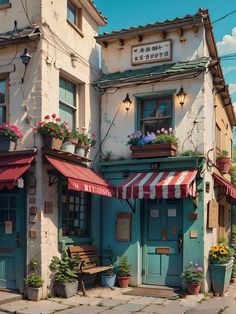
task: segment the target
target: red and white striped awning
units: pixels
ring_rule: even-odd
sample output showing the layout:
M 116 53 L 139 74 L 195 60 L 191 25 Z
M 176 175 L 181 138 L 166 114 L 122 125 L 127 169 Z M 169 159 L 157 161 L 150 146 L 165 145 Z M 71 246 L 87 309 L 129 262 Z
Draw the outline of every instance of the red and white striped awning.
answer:
M 118 187 L 118 198 L 123 199 L 127 199 L 131 198 L 136 199 L 158 199 L 165 198 L 163 199 L 174 198 L 184 198 L 190 196 L 196 196 L 196 178 L 197 170 L 187 170 L 183 171 L 174 171 L 152 172 L 144 172 L 136 173 L 132 175 L 121 184 Z

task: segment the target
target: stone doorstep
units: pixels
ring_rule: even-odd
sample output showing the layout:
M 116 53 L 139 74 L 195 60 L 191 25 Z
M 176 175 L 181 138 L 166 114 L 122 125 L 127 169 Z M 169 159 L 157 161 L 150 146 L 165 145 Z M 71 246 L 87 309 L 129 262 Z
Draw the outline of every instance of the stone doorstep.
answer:
M 9 292 L 4 290 L 0 290 L 0 305 L 8 303 L 15 301 L 22 300 L 23 296 L 21 294 L 17 293 Z

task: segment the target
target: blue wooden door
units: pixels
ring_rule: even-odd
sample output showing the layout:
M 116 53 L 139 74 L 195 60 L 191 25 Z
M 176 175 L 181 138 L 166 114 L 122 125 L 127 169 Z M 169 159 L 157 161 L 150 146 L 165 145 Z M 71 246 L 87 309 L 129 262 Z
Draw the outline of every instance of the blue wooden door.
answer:
M 24 216 L 24 196 L 23 189 L 14 189 L 13 191 L 3 190 L 0 191 L 0 288 L 3 288 L 15 290 L 21 290 L 21 287 L 23 279 L 23 270 L 22 251 L 23 247 L 22 242 L 22 235 Z
M 144 205 L 145 210 L 144 215 L 143 251 L 143 283 L 147 284 L 158 285 L 181 286 L 182 261 L 182 209 L 178 200 L 147 200 Z

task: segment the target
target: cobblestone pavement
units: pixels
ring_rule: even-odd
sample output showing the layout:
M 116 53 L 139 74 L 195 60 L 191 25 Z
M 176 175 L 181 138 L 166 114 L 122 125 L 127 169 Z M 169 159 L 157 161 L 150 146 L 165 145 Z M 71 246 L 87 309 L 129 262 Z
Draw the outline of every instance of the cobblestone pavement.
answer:
M 68 299 L 54 298 L 35 302 L 24 300 L 19 300 L 0 305 L 0 314 L 4 313 L 27 314 L 50 314 L 54 313 L 63 314 L 96 314 L 100 313 L 109 314 L 132 314 L 130 313 L 140 314 L 217 314 L 221 313 L 226 314 L 236 314 L 236 284 L 230 286 L 230 288 L 224 297 L 213 297 L 211 294 L 207 295 L 200 294 L 197 296 L 188 296 L 185 299 L 169 300 L 163 298 L 145 297 L 124 295 L 123 293 L 129 290 L 130 288 L 124 289 L 116 288 L 113 290 L 102 288 L 93 289 L 88 291 L 88 297 L 84 297 L 79 294 Z

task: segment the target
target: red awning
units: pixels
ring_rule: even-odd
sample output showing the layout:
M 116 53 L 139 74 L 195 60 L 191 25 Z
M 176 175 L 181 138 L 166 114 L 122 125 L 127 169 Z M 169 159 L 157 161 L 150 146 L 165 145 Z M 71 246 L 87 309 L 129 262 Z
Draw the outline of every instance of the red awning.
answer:
M 127 199 L 131 198 L 136 199 L 158 199 L 162 198 L 166 199 L 171 198 L 181 198 L 191 196 L 196 196 L 196 182 L 195 178 L 198 170 L 187 170 L 185 171 L 168 171 L 160 172 L 136 173 L 132 175 L 120 185 L 118 187 L 118 198 L 123 199 Z
M 68 189 L 72 190 L 83 191 L 95 194 L 98 194 L 111 197 L 115 195 L 115 190 L 113 186 L 106 181 L 103 177 L 99 175 L 89 168 L 88 168 L 62 160 L 57 159 L 50 156 L 46 155 L 47 160 L 61 173 L 68 179 Z
M 220 191 L 219 191 L 221 195 L 226 195 L 228 202 L 232 204 L 236 204 L 236 186 L 235 186 L 230 182 L 214 173 L 213 172 L 213 176 L 215 181 L 219 186 L 220 187 Z
M 15 156 L 7 156 L 1 157 L 0 155 L 0 190 L 4 188 L 11 189 L 13 189 L 16 185 L 17 180 L 30 168 L 32 162 L 35 158 L 35 156 L 31 155 L 17 155 L 19 156 L 13 155 Z

